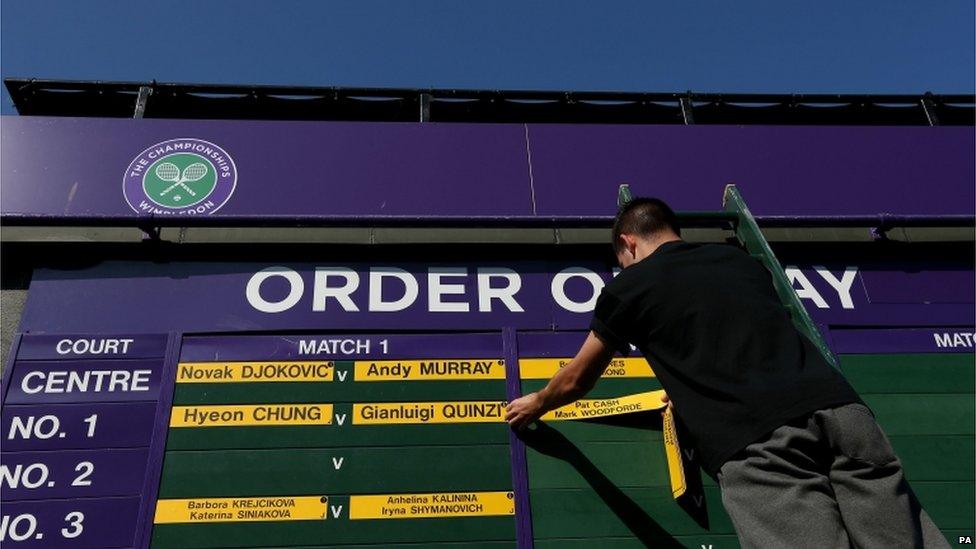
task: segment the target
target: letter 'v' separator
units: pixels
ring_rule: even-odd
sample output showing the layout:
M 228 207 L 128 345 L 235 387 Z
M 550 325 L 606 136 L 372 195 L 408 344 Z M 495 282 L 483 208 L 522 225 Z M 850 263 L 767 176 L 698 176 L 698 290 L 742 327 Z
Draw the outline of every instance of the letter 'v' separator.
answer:
M 534 540 L 528 482 L 528 474 L 525 444 L 511 428 L 509 432 L 512 485 L 514 495 L 516 527 L 516 540 L 518 549 L 530 549 L 534 547 Z M 506 386 L 506 399 L 510 402 L 522 396 L 517 335 L 514 328 L 504 328 L 502 333 L 505 362 Z

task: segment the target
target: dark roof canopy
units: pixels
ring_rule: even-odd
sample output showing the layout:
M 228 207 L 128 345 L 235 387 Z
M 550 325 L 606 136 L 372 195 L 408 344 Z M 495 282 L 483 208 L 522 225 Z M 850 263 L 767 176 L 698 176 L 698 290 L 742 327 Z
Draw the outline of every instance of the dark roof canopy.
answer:
M 781 125 L 974 125 L 975 103 L 972 95 L 810 95 L 762 94 L 577 92 L 313 87 L 185 84 L 142 82 L 66 81 L 11 78 L 4 80 L 20 115 L 222 119 L 241 119 L 527 123 L 597 123 Z

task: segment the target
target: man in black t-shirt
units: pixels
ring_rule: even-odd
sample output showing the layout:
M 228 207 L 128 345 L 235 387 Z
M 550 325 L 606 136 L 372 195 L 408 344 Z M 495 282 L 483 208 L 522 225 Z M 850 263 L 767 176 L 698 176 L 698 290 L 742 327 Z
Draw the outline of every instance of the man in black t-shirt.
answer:
M 596 305 L 589 334 L 575 358 L 554 376 L 545 388 L 509 403 L 505 420 L 520 430 L 548 411 L 580 399 L 593 387 L 617 350 L 626 355 L 631 344 L 639 348 L 653 369 L 691 440 L 683 441 L 697 448 L 705 471 L 719 480 L 724 503 L 744 547 L 948 547 L 947 542 L 918 503 L 905 481 L 900 462 L 870 411 L 842 375 L 826 361 L 813 344 L 795 328 L 774 289 L 771 276 L 765 267 L 740 249 L 725 245 L 696 245 L 682 241 L 674 212 L 658 199 L 635 199 L 622 208 L 613 227 L 613 244 L 622 272 L 602 290 Z

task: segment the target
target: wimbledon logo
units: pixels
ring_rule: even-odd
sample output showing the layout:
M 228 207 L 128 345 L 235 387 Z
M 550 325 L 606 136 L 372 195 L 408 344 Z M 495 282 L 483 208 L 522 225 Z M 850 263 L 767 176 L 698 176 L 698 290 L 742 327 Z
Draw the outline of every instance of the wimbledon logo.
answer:
M 229 200 L 236 187 L 237 173 L 233 160 L 227 152 L 215 144 L 197 138 L 177 138 L 158 143 L 144 150 L 130 163 L 123 180 L 124 197 L 132 209 L 139 213 L 162 215 L 204 215 L 214 213 Z

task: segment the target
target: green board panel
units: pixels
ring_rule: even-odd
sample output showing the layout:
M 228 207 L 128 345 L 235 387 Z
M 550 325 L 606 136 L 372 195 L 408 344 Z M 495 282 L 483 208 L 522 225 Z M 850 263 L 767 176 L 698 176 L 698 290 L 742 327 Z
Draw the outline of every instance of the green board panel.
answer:
M 633 537 L 614 538 L 610 537 L 596 538 L 569 538 L 536 540 L 535 545 L 536 549 L 634 549 L 650 547 L 665 549 L 706 549 L 710 546 L 714 549 L 727 549 L 739 547 L 738 537 L 732 534 L 716 535 L 666 536 L 656 538 L 648 538 L 644 540 Z
M 581 445 L 573 445 L 567 441 L 529 449 L 528 460 L 529 480 L 533 489 L 580 488 L 588 486 L 586 475 L 602 475 L 616 487 L 626 487 L 669 486 L 669 481 L 663 444 L 616 442 L 598 442 Z
M 976 486 L 973 482 L 932 482 L 927 481 L 910 483 L 923 507 L 928 513 L 937 526 L 944 531 L 956 529 L 967 529 L 972 531 L 976 523 L 976 508 L 973 497 Z
M 450 542 L 404 543 L 395 544 L 399 549 L 423 549 L 429 547 L 436 549 L 514 549 L 516 546 L 514 541 L 468 541 L 460 543 Z M 364 545 L 304 545 L 288 546 L 288 549 L 384 549 L 390 546 L 389 544 L 376 545 L 371 543 Z M 274 547 L 269 547 L 266 549 L 284 549 L 285 545 L 279 545 Z
M 706 530 L 696 522 L 690 514 L 673 500 L 670 488 L 621 488 L 608 484 L 598 484 L 595 489 L 530 489 L 535 539 L 558 538 L 588 538 L 634 536 L 641 539 L 661 538 L 666 536 L 734 533 L 732 526 L 721 505 L 718 489 L 714 487 L 705 488 L 703 506 L 708 510 L 710 529 Z
M 503 423 L 485 424 L 410 425 L 318 426 L 236 427 L 185 428 L 169 429 L 167 450 L 231 449 L 239 448 L 336 447 L 367 446 L 380 444 L 393 446 L 498 443 L 508 443 L 509 428 Z
M 651 538 L 647 543 L 635 538 L 571 538 L 538 540 L 535 544 L 536 549 L 635 549 L 648 547 L 670 549 L 733 549 L 741 546 L 736 535 L 732 534 L 718 535 L 673 536 L 662 538 Z M 957 543 L 960 536 L 973 536 L 972 530 L 945 530 L 941 532 L 954 547 Z
M 498 517 L 439 518 L 402 520 L 349 520 L 343 517 L 319 521 L 155 525 L 153 533 L 152 548 L 250 547 L 295 546 L 372 544 L 413 543 L 485 541 L 513 541 L 516 537 L 514 516 Z M 338 505 L 347 505 L 348 501 L 337 497 L 330 500 Z
M 529 476 L 533 488 L 581 488 L 589 486 L 580 469 L 599 471 L 618 487 L 669 486 L 665 453 L 660 440 L 650 444 L 622 442 L 592 442 L 562 448 L 562 452 L 542 453 L 529 447 Z M 974 479 L 974 438 L 965 436 L 894 436 L 891 441 L 910 481 L 970 481 Z M 715 485 L 715 480 L 701 473 L 702 483 L 707 486 Z
M 708 487 L 704 490 L 710 525 L 707 531 L 693 521 L 691 517 L 671 499 L 669 490 L 665 488 L 617 489 L 609 487 L 600 495 L 587 490 L 531 490 L 535 535 L 537 539 L 554 538 L 588 538 L 634 536 L 640 539 L 648 539 L 671 536 L 735 533 L 721 503 L 717 487 Z M 974 528 L 974 507 L 972 502 L 973 482 L 915 482 L 912 486 L 924 507 L 937 525 L 944 531 Z
M 640 442 L 652 445 L 661 445 L 663 440 L 662 433 L 662 421 L 660 412 L 653 411 L 645 413 L 639 413 L 588 420 L 566 421 L 553 421 L 543 422 L 544 425 L 561 433 L 575 444 L 590 442 Z M 535 433 L 536 426 L 527 429 L 527 433 L 523 437 L 528 444 L 534 442 L 534 438 L 542 436 Z
M 235 383 L 207 384 L 201 383 L 177 384 L 174 396 L 174 405 L 319 402 L 325 403 L 356 402 L 441 401 L 466 400 L 506 400 L 505 380 L 463 381 L 390 381 L 356 382 L 348 381 L 316 382 Z
M 976 439 L 970 436 L 937 436 L 917 435 L 919 436 L 896 436 L 890 437 L 892 445 L 901 461 L 907 477 L 910 481 L 974 481 Z
M 937 394 L 919 395 L 891 394 L 868 394 L 862 396 L 864 401 L 873 410 L 878 422 L 888 436 L 907 435 L 974 435 L 974 413 L 976 413 L 976 404 L 972 395 Z
M 942 353 L 937 354 L 842 355 L 840 359 L 842 372 L 856 389 L 862 394 L 877 393 L 938 393 L 973 394 L 976 368 L 974 355 L 970 354 Z
M 327 494 L 411 493 L 463 491 L 511 491 L 511 479 L 508 444 L 502 445 L 377 448 L 239 450 L 225 451 L 184 451 L 167 453 L 159 498 L 223 497 L 318 493 Z

